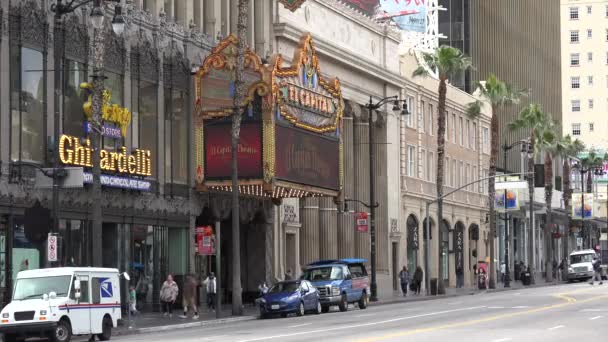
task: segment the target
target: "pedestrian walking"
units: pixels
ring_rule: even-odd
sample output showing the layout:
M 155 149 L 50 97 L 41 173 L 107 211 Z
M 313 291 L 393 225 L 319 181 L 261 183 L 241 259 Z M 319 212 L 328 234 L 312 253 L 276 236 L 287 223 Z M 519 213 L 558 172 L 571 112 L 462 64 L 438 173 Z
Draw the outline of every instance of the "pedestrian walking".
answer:
M 160 298 L 162 306 L 163 315 L 166 316 L 172 317 L 172 308 L 179 292 L 178 284 L 173 280 L 173 275 L 169 274 L 166 281 L 162 284 L 160 292 Z
M 410 277 L 409 273 L 406 267 L 407 266 L 403 266 L 402 270 L 400 271 L 399 276 L 401 287 L 403 294 L 404 297 L 407 296 L 407 290 Z
M 594 275 L 591 280 L 590 285 L 594 285 L 595 280 L 599 280 L 599 285 L 603 284 L 601 273 L 601 263 L 597 256 L 594 256 L 593 259 L 592 264 L 594 272 Z
M 216 285 L 216 279 L 213 272 L 211 272 L 207 278 L 203 281 L 204 286 L 205 284 L 207 295 L 207 303 L 209 310 L 214 311 L 215 311 L 215 299 L 217 290 Z
M 182 301 L 183 309 L 183 314 L 180 318 L 187 318 L 188 310 L 190 307 L 194 313 L 192 319 L 197 320 L 199 317 L 198 311 L 197 294 L 197 290 L 199 285 L 199 281 L 194 275 L 188 274 L 185 278 L 183 289 Z
M 422 268 L 419 266 L 417 266 L 417 267 L 414 274 L 414 279 L 415 285 L 416 291 L 415 289 L 416 294 L 420 294 L 422 281 L 423 279 L 424 274 Z
M 137 300 L 135 286 L 131 285 L 129 289 L 129 309 L 132 315 L 135 315 L 139 313 L 137 309 Z
M 463 269 L 461 265 L 459 265 L 456 269 L 457 288 L 462 288 L 464 285 L 464 274 Z
M 293 280 L 292 270 L 290 269 L 288 269 L 284 276 L 284 280 L 288 281 L 289 280 Z
M 561 259 L 560 263 L 558 267 L 558 271 L 559 270 L 557 274 L 558 281 L 562 281 L 563 280 L 564 264 L 564 259 Z
M 501 282 L 503 283 L 505 282 L 506 272 L 506 265 L 505 263 L 501 263 L 500 268 L 501 278 Z

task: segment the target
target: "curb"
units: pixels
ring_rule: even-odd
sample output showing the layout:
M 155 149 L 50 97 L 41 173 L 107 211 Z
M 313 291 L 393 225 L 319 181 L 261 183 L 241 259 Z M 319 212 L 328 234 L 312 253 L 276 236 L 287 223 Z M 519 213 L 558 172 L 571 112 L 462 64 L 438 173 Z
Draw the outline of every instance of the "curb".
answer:
M 193 328 L 209 326 L 218 325 L 237 322 L 247 321 L 257 319 L 257 316 L 243 316 L 239 317 L 232 317 L 216 319 L 194 322 L 160 326 L 140 328 L 135 327 L 130 329 L 126 326 L 120 329 L 116 329 L 112 334 L 114 336 L 123 336 L 159 332 L 168 331 L 178 329 Z

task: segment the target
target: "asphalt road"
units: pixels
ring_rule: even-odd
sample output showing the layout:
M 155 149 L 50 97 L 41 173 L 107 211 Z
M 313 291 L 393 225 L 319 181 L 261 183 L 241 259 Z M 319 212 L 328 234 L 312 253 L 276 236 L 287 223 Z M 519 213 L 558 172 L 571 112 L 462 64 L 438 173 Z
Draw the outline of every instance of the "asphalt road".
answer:
M 361 342 L 384 341 L 474 341 L 492 342 L 525 341 L 535 342 L 546 341 L 608 341 L 608 284 L 592 286 L 586 283 L 580 283 L 494 293 L 489 293 L 409 303 L 377 306 L 362 310 L 351 306 L 348 312 L 343 313 L 335 311 L 326 314 L 250 321 L 193 329 L 177 330 L 168 332 L 120 337 L 112 339 L 118 341 L 212 341 L 216 342 L 293 341 L 346 341 Z

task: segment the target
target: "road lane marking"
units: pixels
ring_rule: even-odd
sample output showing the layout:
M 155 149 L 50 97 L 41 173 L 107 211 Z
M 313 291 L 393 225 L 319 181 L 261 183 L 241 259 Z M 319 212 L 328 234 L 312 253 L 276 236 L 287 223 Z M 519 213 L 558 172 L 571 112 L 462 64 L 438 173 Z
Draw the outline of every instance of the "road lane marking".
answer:
M 289 326 L 289 328 L 294 328 L 301 327 L 313 324 L 311 323 L 303 323 L 305 324 L 301 324 Z
M 256 338 L 241 340 L 237 342 L 245 342 L 264 341 L 274 339 L 278 339 L 297 336 L 321 333 L 332 331 L 352 329 L 361 327 L 372 326 L 412 319 L 439 315 L 465 311 L 476 310 L 484 308 L 484 306 L 475 306 L 477 307 L 472 307 L 442 311 L 416 315 L 412 316 L 399 317 L 387 320 L 360 324 L 343 326 L 330 328 L 313 330 L 294 333 L 290 333 Z
M 225 337 L 229 335 L 217 335 L 215 336 L 207 337 L 199 339 L 201 341 L 212 341 L 218 338 Z
M 423 328 L 408 330 L 401 332 L 388 334 L 365 339 L 357 340 L 359 342 L 367 342 L 388 340 L 423 333 L 454 328 L 464 327 L 487 322 L 496 321 L 502 319 L 516 317 L 534 313 L 542 312 L 575 304 L 581 304 L 593 301 L 597 301 L 599 299 L 608 299 L 608 294 L 575 302 L 567 301 L 563 303 L 526 310 L 492 316 L 480 319 L 460 322 Z
M 590 320 L 595 320 L 603 317 L 601 316 L 598 316 L 590 318 Z
M 564 328 L 564 325 L 560 325 L 547 329 L 550 331 L 562 328 Z
M 504 309 L 504 307 L 494 306 L 489 306 L 488 309 Z
M 447 303 L 449 305 L 455 305 L 460 304 L 463 302 L 461 301 L 456 301 Z
M 375 314 L 361 314 L 353 316 L 358 318 L 362 317 L 365 317 L 372 316 Z
M 530 306 L 516 306 L 511 308 L 515 309 L 523 309 L 530 308 Z
M 503 342 L 510 341 L 513 339 L 511 338 L 503 338 L 501 339 L 494 340 L 491 342 Z

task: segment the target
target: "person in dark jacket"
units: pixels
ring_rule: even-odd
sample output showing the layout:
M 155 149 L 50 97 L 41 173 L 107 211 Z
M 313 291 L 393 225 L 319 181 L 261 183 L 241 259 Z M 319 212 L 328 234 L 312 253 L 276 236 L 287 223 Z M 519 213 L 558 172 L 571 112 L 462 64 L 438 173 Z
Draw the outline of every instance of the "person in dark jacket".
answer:
M 403 266 L 403 269 L 400 271 L 399 276 L 401 287 L 403 293 L 403 297 L 407 295 L 407 289 L 410 277 L 407 269 L 406 266 Z
M 599 280 L 599 285 L 602 285 L 603 283 L 601 275 L 601 263 L 597 256 L 594 256 L 592 263 L 593 268 L 594 272 L 594 277 L 592 277 L 590 284 L 594 285 L 595 280 Z
M 418 265 L 414 274 L 414 279 L 416 290 L 416 294 L 420 294 L 422 281 L 423 281 L 423 271 L 421 267 L 419 266 Z

